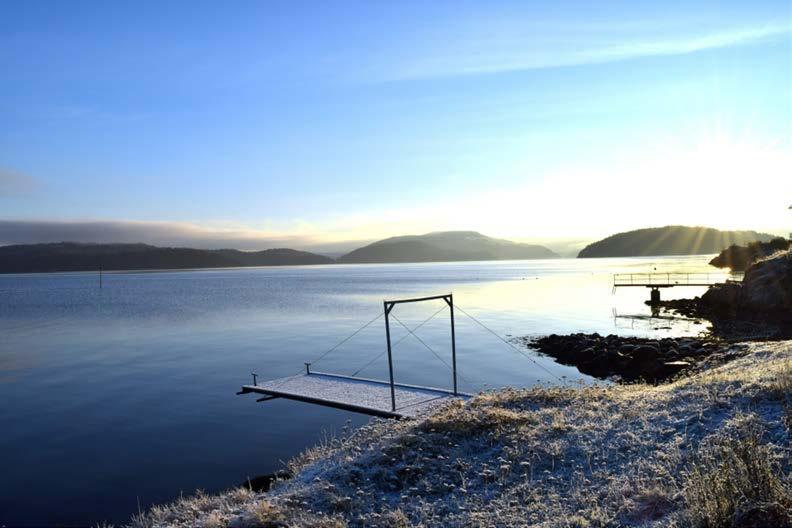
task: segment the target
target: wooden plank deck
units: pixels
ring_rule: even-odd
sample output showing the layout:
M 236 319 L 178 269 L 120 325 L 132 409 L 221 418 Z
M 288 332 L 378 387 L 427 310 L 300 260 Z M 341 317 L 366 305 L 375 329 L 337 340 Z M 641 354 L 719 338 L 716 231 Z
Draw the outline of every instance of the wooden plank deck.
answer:
M 309 373 L 262 382 L 255 385 L 243 385 L 241 393 L 257 393 L 273 397 L 289 399 L 363 413 L 376 416 L 396 418 L 415 417 L 426 414 L 439 405 L 455 398 L 469 399 L 472 394 L 462 393 L 455 395 L 450 390 L 401 384 L 394 384 L 395 389 L 396 411 L 392 410 L 391 401 L 390 384 L 384 381 L 317 372 Z

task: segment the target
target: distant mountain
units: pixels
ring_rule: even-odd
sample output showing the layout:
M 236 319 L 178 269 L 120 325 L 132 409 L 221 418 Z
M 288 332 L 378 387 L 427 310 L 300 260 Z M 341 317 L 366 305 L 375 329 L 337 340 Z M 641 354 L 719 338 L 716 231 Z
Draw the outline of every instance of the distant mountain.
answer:
M 379 241 L 355 250 L 339 258 L 338 263 L 395 263 L 418 262 L 489 260 L 504 260 L 558 258 L 557 254 L 542 246 L 517 243 L 506 240 L 491 238 L 474 231 L 452 231 L 448 232 L 438 232 L 417 236 L 398 236 Z
M 733 244 L 743 245 L 756 241 L 770 241 L 774 235 L 752 231 L 723 231 L 705 227 L 667 226 L 665 227 L 641 229 L 613 235 L 587 246 L 578 254 L 578 258 L 683 255 L 706 254 L 718 253 Z
M 273 266 L 335 263 L 330 258 L 306 252 L 289 249 L 272 249 L 254 252 L 245 252 L 231 249 L 211 250 L 184 248 L 164 248 L 141 244 L 89 244 L 65 242 L 46 244 L 0 246 L 0 273 L 16 273 L 74 271 L 108 270 L 137 270 L 205 268 L 252 266 Z

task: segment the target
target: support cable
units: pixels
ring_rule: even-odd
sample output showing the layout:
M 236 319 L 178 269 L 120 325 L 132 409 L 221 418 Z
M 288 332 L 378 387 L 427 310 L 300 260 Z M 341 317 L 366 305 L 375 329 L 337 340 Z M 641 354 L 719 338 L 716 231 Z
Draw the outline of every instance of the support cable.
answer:
M 491 329 L 485 325 L 479 320 L 470 314 L 457 304 L 455 303 L 455 308 L 459 309 L 462 313 L 493 335 L 524 357 L 533 363 L 542 370 L 565 385 L 567 382 L 542 365 L 523 351 Z
M 436 357 L 440 361 L 450 370 L 453 371 L 452 366 L 445 361 L 441 356 L 424 341 L 416 334 L 397 318 L 393 313 L 389 315 L 395 320 L 403 327 L 416 339 Z M 486 385 L 479 382 L 474 383 L 466 378 L 457 370 L 457 375 L 465 382 L 471 385 Z
M 352 377 L 357 376 L 361 372 L 367 368 L 379 359 L 388 351 L 385 349 L 371 360 L 351 374 Z M 422 322 L 417 326 L 413 328 L 413 332 L 419 329 L 430 321 L 449 306 L 446 304 L 428 318 Z M 409 333 L 402 337 L 392 345 L 392 350 L 411 335 Z
M 347 342 L 354 337 L 359 333 L 372 324 L 384 315 L 384 312 L 380 313 L 374 318 L 365 324 L 357 330 L 334 346 L 324 352 L 317 358 L 309 363 L 314 364 L 321 360 L 329 354 Z
M 314 360 L 309 363 L 314 364 L 324 358 L 329 354 L 347 342 L 380 318 L 384 316 L 384 312 L 381 312 L 375 317 L 363 325 L 350 335 L 343 339 L 334 346 L 322 353 Z M 304 369 L 300 369 L 292 375 L 284 377 L 282 381 L 272 388 L 276 389 L 284 384 L 292 377 L 299 375 Z

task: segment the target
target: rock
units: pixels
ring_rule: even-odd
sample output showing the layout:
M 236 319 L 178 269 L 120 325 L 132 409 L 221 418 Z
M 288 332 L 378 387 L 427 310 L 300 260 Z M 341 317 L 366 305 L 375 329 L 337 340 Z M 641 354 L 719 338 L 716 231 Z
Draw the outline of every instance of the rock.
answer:
M 287 471 L 281 470 L 272 474 L 262 475 L 247 479 L 246 481 L 240 484 L 240 487 L 247 488 L 257 492 L 268 492 L 273 482 L 277 480 L 286 480 L 292 477 L 291 473 Z
M 697 368 L 708 362 L 722 363 L 740 355 L 741 351 L 731 354 L 725 343 L 718 340 L 705 340 L 693 338 L 665 339 L 659 340 L 631 337 L 620 338 L 612 335 L 602 338 L 598 335 L 572 334 L 567 336 L 553 335 L 531 341 L 530 344 L 541 352 L 554 358 L 561 363 L 576 366 L 582 373 L 601 378 L 619 377 L 625 381 L 643 380 L 657 383 L 677 376 L 681 371 Z
M 764 314 L 775 314 L 789 316 L 792 309 L 792 251 L 787 251 L 774 257 L 760 261 L 750 267 L 746 272 L 744 277 L 740 307 L 742 311 L 752 311 Z
M 662 306 L 697 319 L 702 316 L 716 322 L 717 318 L 788 322 L 792 321 L 792 250 L 787 250 L 754 263 L 746 271 L 742 283 L 728 282 L 712 286 L 700 299 L 662 302 Z
M 634 357 L 643 361 L 650 360 L 655 360 L 658 356 L 660 352 L 658 348 L 652 345 L 646 344 L 642 345 L 635 349 L 634 353 Z
M 739 308 L 742 289 L 742 285 L 738 283 L 724 283 L 711 286 L 701 298 L 702 305 L 706 307 L 712 312 L 720 315 L 734 317 L 737 313 Z

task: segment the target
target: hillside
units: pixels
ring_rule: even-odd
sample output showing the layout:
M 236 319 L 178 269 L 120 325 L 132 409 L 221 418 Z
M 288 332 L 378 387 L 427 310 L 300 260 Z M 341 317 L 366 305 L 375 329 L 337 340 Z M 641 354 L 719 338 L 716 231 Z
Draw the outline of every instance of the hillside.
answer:
M 578 258 L 649 256 L 710 254 L 717 253 L 734 244 L 743 245 L 756 241 L 770 241 L 774 235 L 752 231 L 723 231 L 707 227 L 665 226 L 666 227 L 640 229 L 613 235 L 587 246 L 578 254 Z
M 404 236 L 394 237 L 379 241 L 355 250 L 337 259 L 343 263 L 391 263 L 490 260 L 505 260 L 559 258 L 557 254 L 542 246 L 518 243 L 489 237 L 473 231 L 453 231 L 449 232 L 438 232 L 417 236 Z
M 66 242 L 48 244 L 16 245 L 0 247 L 0 273 L 58 272 L 62 271 L 125 270 L 176 269 L 252 266 L 271 266 L 317 264 L 327 264 L 335 262 L 330 258 L 306 252 L 289 249 L 271 249 L 254 252 L 244 252 L 230 249 L 218 250 L 208 250 L 185 248 L 164 248 L 141 244 L 88 244 Z

